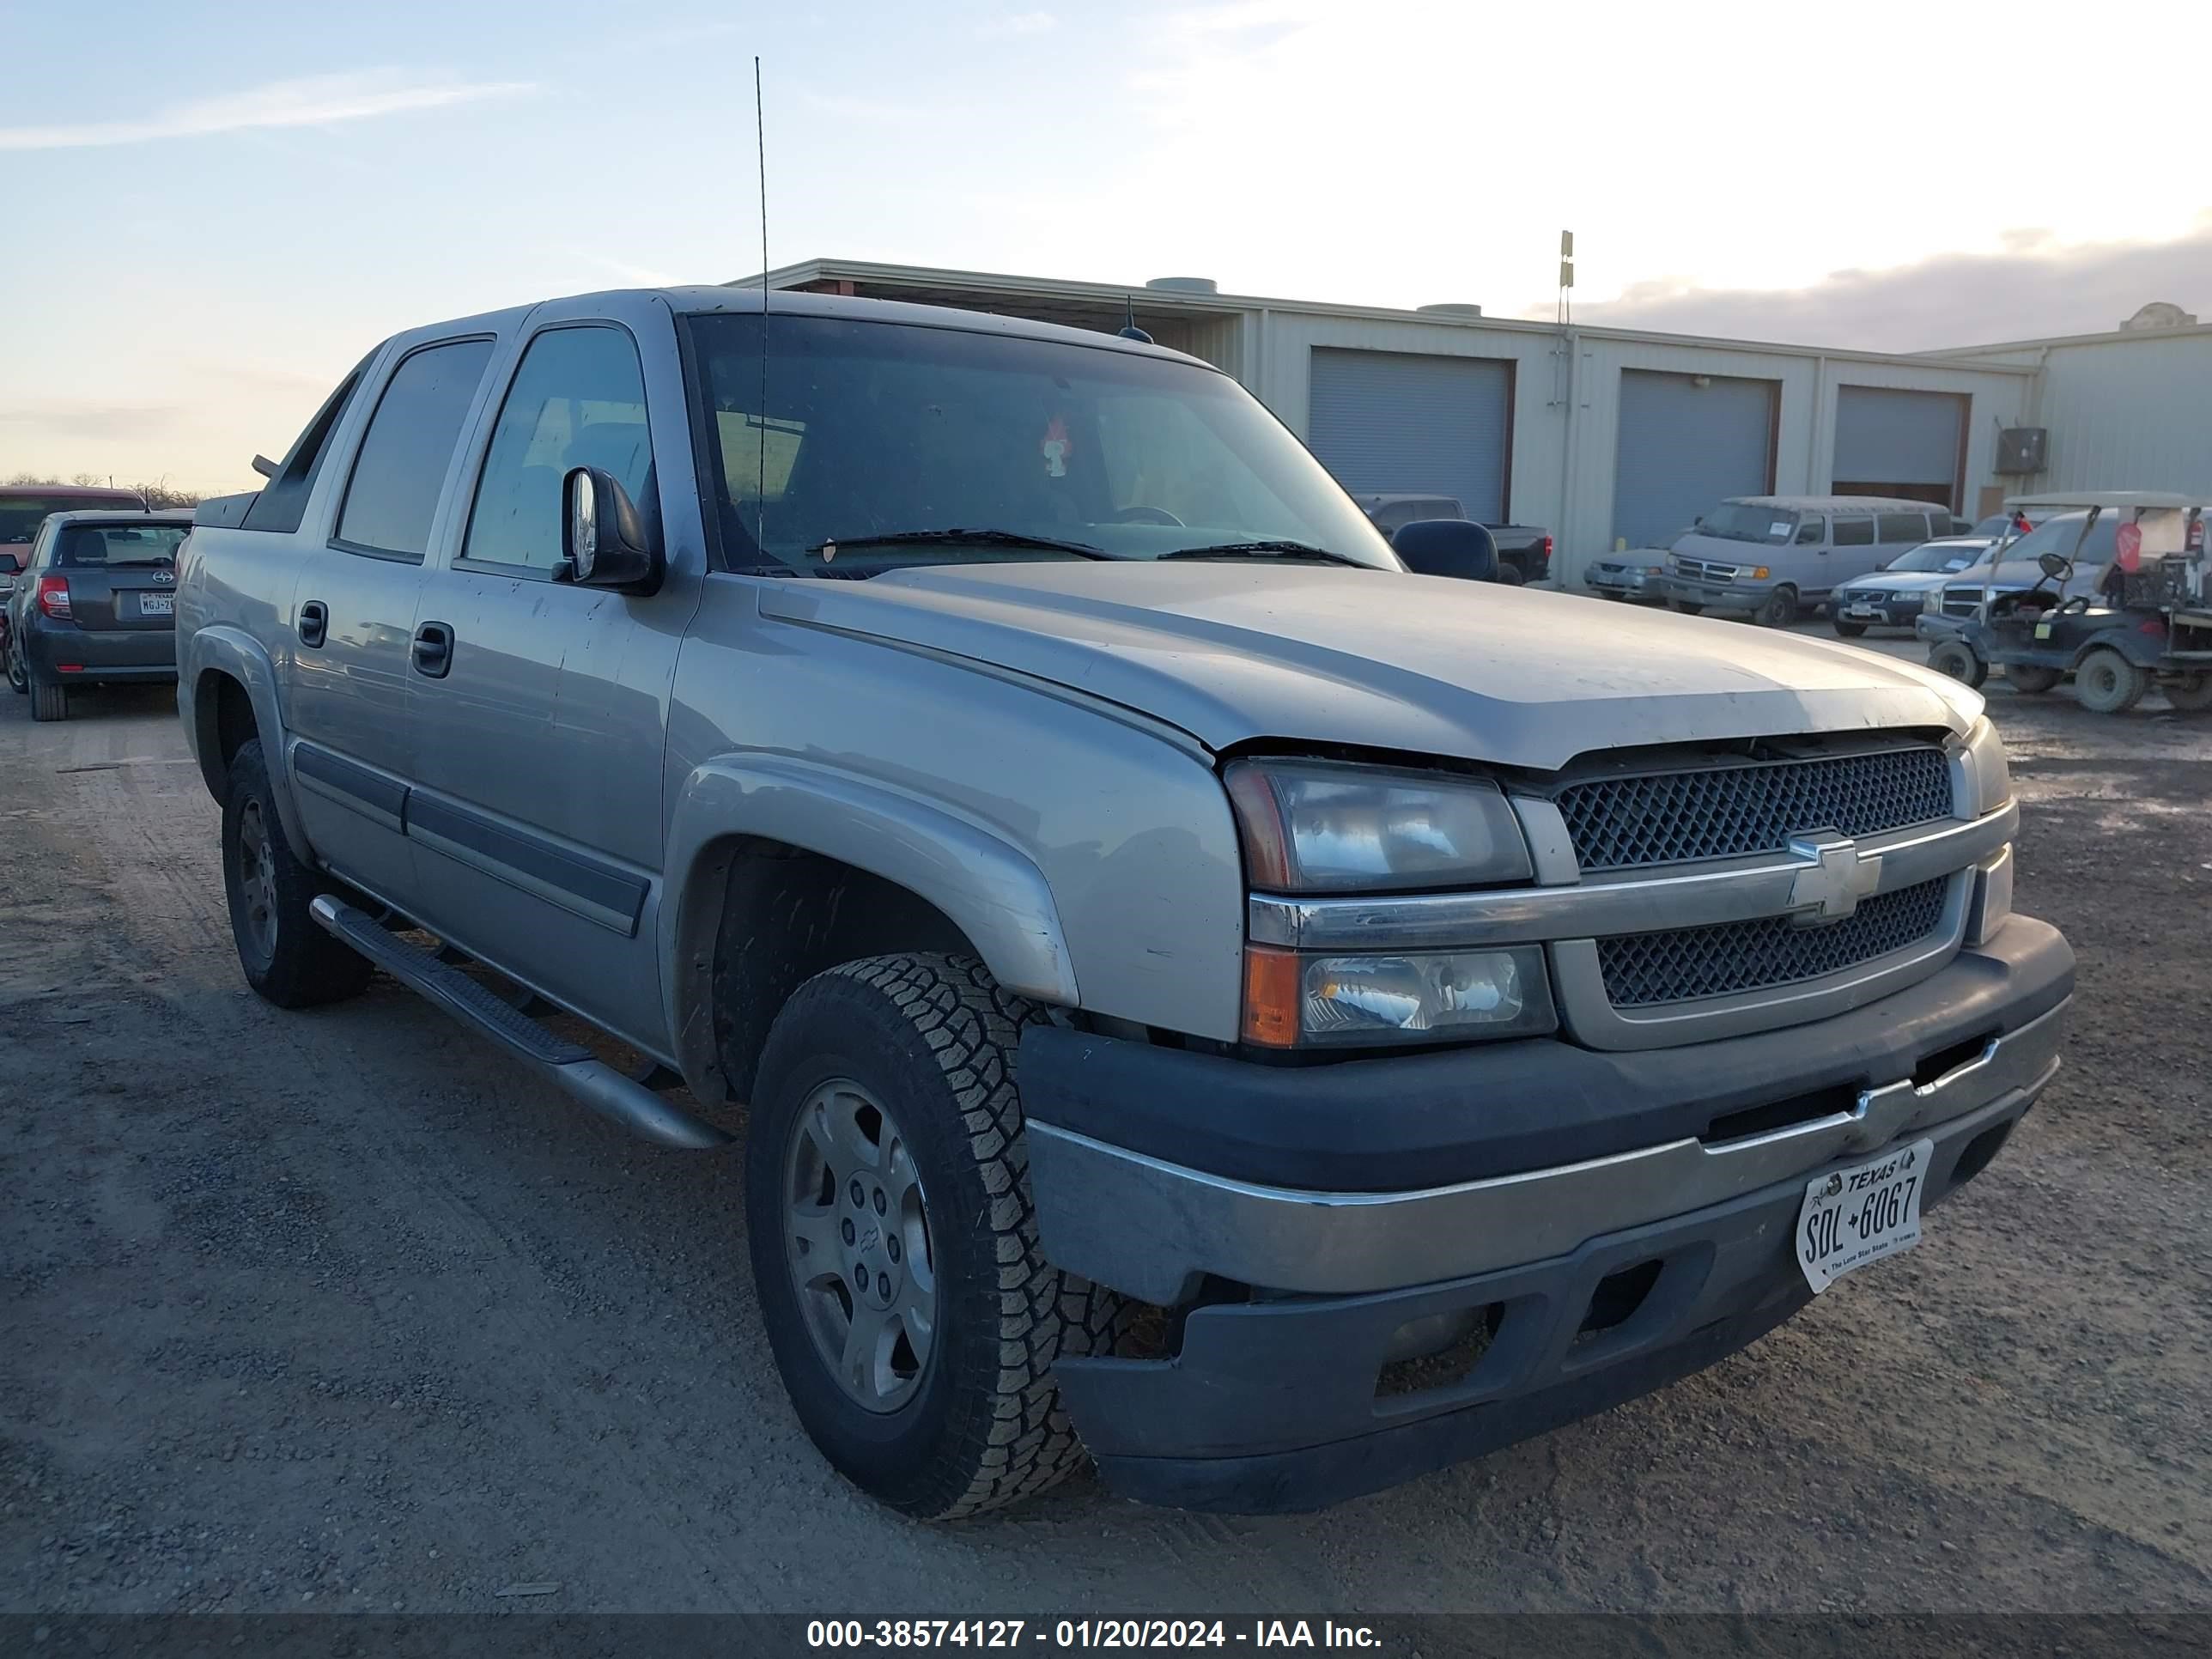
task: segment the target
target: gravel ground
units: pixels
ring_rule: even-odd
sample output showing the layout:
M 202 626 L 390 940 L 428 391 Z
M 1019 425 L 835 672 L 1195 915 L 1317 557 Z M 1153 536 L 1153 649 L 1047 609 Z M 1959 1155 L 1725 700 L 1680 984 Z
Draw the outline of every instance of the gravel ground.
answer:
M 2212 1007 L 2212 724 L 2144 709 L 2101 720 L 2054 696 L 1995 698 L 2026 805 L 2018 901 L 2063 927 L 2081 955 L 2082 993 L 2067 1070 L 1991 1170 L 1933 1216 L 1920 1250 L 1849 1280 L 1753 1349 L 1666 1392 L 1539 1441 L 1314 1517 L 1234 1521 L 1140 1509 L 1082 1478 L 1014 1514 L 932 1530 L 882 1512 L 831 1476 L 798 1429 L 767 1355 L 744 1267 L 737 1158 L 658 1152 L 535 1091 L 518 1067 L 387 981 L 341 1008 L 287 1016 L 244 991 L 222 913 L 214 810 L 186 758 L 167 693 L 82 695 L 70 724 L 34 727 L 21 699 L 0 702 L 0 1612 L 731 1610 L 935 1614 L 1508 1610 L 2211 1609 L 2212 1206 L 2205 1130 Z

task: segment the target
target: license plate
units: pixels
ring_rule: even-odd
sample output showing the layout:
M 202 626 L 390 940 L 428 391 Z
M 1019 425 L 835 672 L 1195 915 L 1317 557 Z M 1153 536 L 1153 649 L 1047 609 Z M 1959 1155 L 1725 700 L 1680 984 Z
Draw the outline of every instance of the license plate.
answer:
M 1879 620 L 1883 614 L 1878 608 L 1863 605 L 1853 605 L 1846 608 L 1846 616 L 1851 618 Z
M 1814 1179 L 1808 1184 L 1796 1238 L 1800 1267 L 1815 1295 L 1857 1268 L 1913 1248 L 1919 1241 L 1921 1199 L 1933 1148 L 1933 1139 L 1922 1139 L 1856 1167 Z
M 142 616 L 173 616 L 173 595 L 165 594 L 144 593 L 138 598 L 139 611 Z

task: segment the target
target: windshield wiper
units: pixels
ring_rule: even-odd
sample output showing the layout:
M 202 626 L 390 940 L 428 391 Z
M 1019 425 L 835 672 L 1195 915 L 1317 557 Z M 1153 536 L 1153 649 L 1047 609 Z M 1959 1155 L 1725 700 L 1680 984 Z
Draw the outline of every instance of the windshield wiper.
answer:
M 1158 561 L 1204 558 L 1290 556 L 1315 558 L 1362 568 L 1370 568 L 1358 561 L 1317 546 L 1287 539 L 1267 539 L 1218 544 L 1179 549 L 1157 556 Z
M 954 528 L 940 530 L 923 530 L 833 538 L 805 550 L 818 556 L 829 550 L 860 548 L 961 544 L 975 546 L 1055 551 L 1092 559 L 1109 559 L 1113 556 L 1101 549 L 1088 544 L 994 528 Z

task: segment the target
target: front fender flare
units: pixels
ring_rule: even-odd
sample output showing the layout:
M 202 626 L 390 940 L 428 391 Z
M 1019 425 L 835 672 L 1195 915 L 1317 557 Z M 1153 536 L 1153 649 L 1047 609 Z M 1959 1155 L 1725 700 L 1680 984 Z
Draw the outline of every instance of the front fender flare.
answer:
M 994 830 L 881 782 L 796 757 L 758 755 L 719 757 L 693 769 L 678 793 L 671 819 L 665 868 L 673 891 L 660 909 L 662 966 L 669 1027 L 684 1076 L 720 1082 L 708 993 L 724 883 L 719 878 L 746 838 L 765 839 L 832 858 L 900 885 L 933 905 L 961 929 L 998 981 L 1008 990 L 1048 1004 L 1077 1006 L 1078 988 L 1054 896 L 1037 865 Z
M 299 815 L 292 787 L 275 665 L 263 646 L 245 630 L 226 623 L 198 629 L 191 637 L 187 661 L 180 665 L 180 702 L 192 748 L 210 793 L 219 801 L 226 796 L 228 780 L 216 728 L 216 709 L 211 701 L 198 695 L 202 680 L 212 672 L 226 675 L 242 686 L 251 703 L 280 821 L 290 846 L 306 857 L 313 848 Z

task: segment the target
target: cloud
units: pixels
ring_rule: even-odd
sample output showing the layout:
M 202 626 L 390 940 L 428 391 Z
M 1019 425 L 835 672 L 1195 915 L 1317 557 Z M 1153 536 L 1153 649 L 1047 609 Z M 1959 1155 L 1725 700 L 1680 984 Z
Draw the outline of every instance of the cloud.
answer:
M 394 70 L 374 70 L 283 80 L 208 98 L 173 103 L 137 120 L 60 125 L 0 127 L 0 150 L 63 149 L 117 145 L 258 129 L 314 126 L 510 96 L 535 89 L 527 82 L 410 80 Z
M 2060 243 L 2045 229 L 2003 232 L 1996 252 L 1946 253 L 1891 269 L 1839 270 L 1814 284 L 1788 289 L 1723 289 L 1668 277 L 1630 285 L 1615 301 L 1576 306 L 1577 320 L 1596 324 L 1805 344 L 1908 351 L 2107 331 L 2152 301 L 2170 301 L 2201 315 L 2212 316 L 2212 220 L 2189 234 L 2165 242 Z M 1528 306 L 1531 315 L 1549 312 L 1549 300 Z
M 1047 33 L 1057 27 L 1058 20 L 1054 14 L 1042 10 L 1031 10 L 1018 13 L 1006 14 L 980 23 L 975 30 L 976 38 L 988 40 L 1028 37 Z

